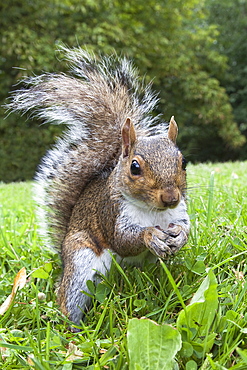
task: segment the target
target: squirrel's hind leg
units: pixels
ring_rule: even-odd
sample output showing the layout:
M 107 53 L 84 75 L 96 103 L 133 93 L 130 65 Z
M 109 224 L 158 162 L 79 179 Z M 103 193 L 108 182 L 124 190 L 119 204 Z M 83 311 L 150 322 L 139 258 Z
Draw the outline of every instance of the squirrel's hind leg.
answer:
M 79 325 L 83 315 L 83 313 L 90 303 L 90 298 L 86 295 L 82 293 L 82 291 L 89 292 L 86 284 L 88 280 L 96 281 L 98 272 L 104 274 L 110 269 L 112 259 L 108 250 L 104 249 L 100 255 L 96 255 L 94 251 L 90 248 L 81 248 L 69 253 L 69 258 L 67 257 L 64 262 L 64 267 L 63 274 L 58 291 L 58 302 L 60 305 L 61 311 L 73 322 L 77 325 Z

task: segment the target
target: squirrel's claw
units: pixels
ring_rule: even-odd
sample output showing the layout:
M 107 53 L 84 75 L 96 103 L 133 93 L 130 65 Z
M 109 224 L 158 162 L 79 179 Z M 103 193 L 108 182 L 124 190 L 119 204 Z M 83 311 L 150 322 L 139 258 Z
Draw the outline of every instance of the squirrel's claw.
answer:
M 184 230 L 183 230 L 181 226 L 177 225 L 173 225 L 168 229 L 166 231 L 168 238 L 166 239 L 166 243 L 167 245 L 171 250 L 173 254 L 177 252 L 179 250 L 186 244 L 188 237 Z
M 144 235 L 144 240 L 145 244 L 150 251 L 157 256 L 161 258 L 165 258 L 169 255 L 175 254 L 187 241 L 187 235 L 180 225 L 175 225 L 171 224 L 169 228 L 165 232 L 158 227 L 154 227 L 146 228 Z
M 158 227 L 149 227 L 145 229 L 144 234 L 144 242 L 147 248 L 154 254 L 159 257 L 163 258 L 173 253 L 169 246 L 166 244 L 166 240 L 169 236 L 162 230 Z
M 173 253 L 171 249 L 161 240 L 154 236 L 153 239 L 149 245 L 149 248 L 151 252 L 161 258 L 165 258 L 167 255 L 171 255 Z

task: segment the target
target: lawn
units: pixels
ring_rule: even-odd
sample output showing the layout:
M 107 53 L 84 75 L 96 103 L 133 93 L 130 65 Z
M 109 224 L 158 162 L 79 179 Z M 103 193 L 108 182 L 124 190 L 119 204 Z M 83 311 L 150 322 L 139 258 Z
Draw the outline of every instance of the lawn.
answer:
M 97 287 L 89 282 L 90 291 L 93 298 L 92 308 L 86 316 L 80 333 L 72 333 L 68 329 L 68 322 L 59 311 L 56 301 L 55 289 L 61 270 L 58 256 L 44 247 L 37 231 L 31 183 L 0 184 L 0 216 L 1 220 L 0 239 L 0 261 L 1 267 L 0 306 L 12 291 L 14 280 L 19 270 L 26 267 L 27 279 L 25 286 L 18 290 L 8 310 L 0 316 L 0 369 L 59 369 L 63 370 L 78 369 L 136 369 L 166 370 L 247 369 L 247 271 L 246 258 L 247 236 L 247 162 L 233 163 L 188 165 L 188 205 L 192 228 L 188 244 L 173 258 L 139 267 L 122 267 L 115 262 L 109 273 Z

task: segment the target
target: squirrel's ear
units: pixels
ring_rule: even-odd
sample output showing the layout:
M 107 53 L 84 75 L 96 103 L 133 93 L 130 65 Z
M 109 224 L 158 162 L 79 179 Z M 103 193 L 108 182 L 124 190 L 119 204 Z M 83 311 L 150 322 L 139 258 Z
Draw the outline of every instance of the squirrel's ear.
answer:
M 176 122 L 174 118 L 174 116 L 172 116 L 169 123 L 168 133 L 168 137 L 170 140 L 174 142 L 175 145 L 176 141 L 176 140 L 178 132 L 178 127 Z
M 131 146 L 135 143 L 136 139 L 136 134 L 134 126 L 132 122 L 128 117 L 122 127 L 122 149 L 123 157 L 125 157 L 129 155 L 130 150 Z

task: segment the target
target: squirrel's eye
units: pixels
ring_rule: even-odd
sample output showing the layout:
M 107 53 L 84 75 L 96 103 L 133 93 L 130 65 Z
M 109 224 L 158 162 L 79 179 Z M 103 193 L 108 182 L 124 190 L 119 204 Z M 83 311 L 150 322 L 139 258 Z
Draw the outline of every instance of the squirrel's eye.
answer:
M 185 170 L 186 170 L 186 168 L 187 162 L 185 158 L 183 156 L 182 161 L 182 169 Z
M 137 160 L 133 160 L 131 164 L 130 171 L 131 169 L 131 174 L 133 175 L 137 175 L 136 176 L 141 174 L 141 169 L 140 165 Z

